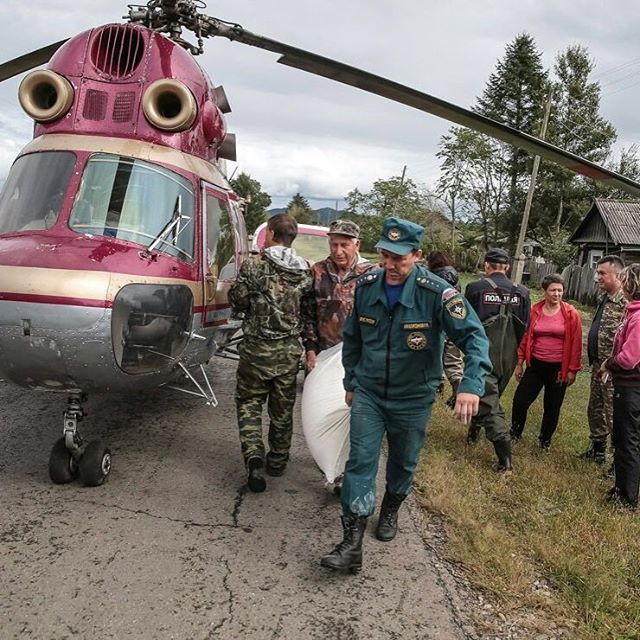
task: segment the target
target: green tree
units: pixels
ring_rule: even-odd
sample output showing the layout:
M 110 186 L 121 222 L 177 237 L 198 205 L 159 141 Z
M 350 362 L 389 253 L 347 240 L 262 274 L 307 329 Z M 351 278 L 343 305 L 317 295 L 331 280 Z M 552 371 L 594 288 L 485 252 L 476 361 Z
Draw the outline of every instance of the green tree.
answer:
M 365 193 L 355 188 L 348 194 L 346 200 L 346 208 L 347 216 L 357 222 L 361 229 L 361 242 L 364 249 L 370 251 L 379 239 L 383 221 L 386 217 L 393 216 L 401 217 L 418 223 L 426 228 L 424 249 L 443 241 L 442 236 L 447 234 L 449 228 L 446 218 L 434 204 L 427 190 L 410 179 L 402 179 L 399 175 L 375 181 L 371 190 Z
M 261 190 L 261 184 L 257 180 L 252 179 L 250 175 L 243 172 L 236 178 L 231 181 L 231 185 L 235 193 L 239 195 L 245 201 L 244 212 L 245 223 L 248 231 L 251 235 L 260 224 L 266 220 L 266 212 L 271 203 L 271 197 L 266 193 Z
M 548 127 L 547 140 L 556 145 L 599 164 L 605 164 L 610 155 L 612 146 L 616 138 L 616 129 L 599 114 L 600 106 L 600 84 L 589 79 L 595 65 L 586 48 L 580 45 L 572 45 L 556 57 L 554 68 L 553 95 L 553 107 Z M 602 189 L 591 181 L 549 161 L 542 161 L 530 224 L 531 235 L 543 241 L 556 237 L 561 228 L 574 228 L 592 199 Z
M 517 36 L 512 43 L 507 45 L 504 57 L 497 63 L 495 71 L 491 74 L 482 95 L 478 100 L 475 110 L 481 114 L 524 132 L 534 135 L 538 134 L 544 106 L 544 99 L 548 89 L 548 75 L 542 65 L 541 54 L 538 50 L 534 40 L 530 35 L 524 33 Z M 497 209 L 500 220 L 496 221 L 506 234 L 509 247 L 514 248 L 518 234 L 528 180 L 530 158 L 526 152 L 518 148 L 500 143 L 506 156 L 506 168 L 509 179 L 506 201 Z
M 287 206 L 286 212 L 295 218 L 298 223 L 309 224 L 313 224 L 313 212 L 306 198 L 303 197 L 300 193 L 296 193 L 290 201 Z

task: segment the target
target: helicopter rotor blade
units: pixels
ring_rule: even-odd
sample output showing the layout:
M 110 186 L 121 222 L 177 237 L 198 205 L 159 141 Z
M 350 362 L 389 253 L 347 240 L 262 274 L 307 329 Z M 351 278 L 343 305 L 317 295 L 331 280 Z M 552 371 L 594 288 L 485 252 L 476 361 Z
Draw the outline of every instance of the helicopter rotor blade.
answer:
M 527 151 L 532 154 L 554 162 L 570 170 L 624 191 L 636 197 L 640 197 L 640 183 L 533 136 L 469 110 L 385 78 L 313 53 L 246 31 L 240 26 L 217 22 L 217 32 L 206 35 L 221 35 L 232 40 L 280 54 L 279 63 L 339 82 L 434 115 L 454 123 L 474 130 Z
M 26 71 L 44 64 L 49 61 L 52 56 L 68 39 L 64 39 L 28 53 L 1 64 L 0 65 L 0 82 Z

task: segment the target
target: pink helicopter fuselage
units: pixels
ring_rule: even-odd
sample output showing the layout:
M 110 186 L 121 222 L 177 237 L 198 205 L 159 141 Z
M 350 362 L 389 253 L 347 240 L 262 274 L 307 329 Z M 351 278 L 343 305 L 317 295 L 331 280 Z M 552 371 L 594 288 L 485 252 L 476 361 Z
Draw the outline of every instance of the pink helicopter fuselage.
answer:
M 53 56 L 47 68 L 66 78 L 73 86 L 73 102 L 65 115 L 52 122 L 36 122 L 33 141 L 21 151 L 0 195 L 0 216 L 9 219 L 25 200 L 55 189 L 51 176 L 65 175 L 54 210 L 30 221 L 28 207 L 20 210 L 28 223 L 18 228 L 4 227 L 0 218 L 0 375 L 22 386 L 59 391 L 77 391 L 150 388 L 174 379 L 179 372 L 177 361 L 187 367 L 206 362 L 234 328 L 226 296 L 233 274 L 247 253 L 246 234 L 238 202 L 215 159 L 225 135 L 225 125 L 211 82 L 188 52 L 155 32 L 137 25 L 107 25 L 75 36 Z M 154 81 L 169 78 L 180 80 L 194 96 L 198 114 L 189 129 L 173 133 L 157 129 L 145 118 L 142 95 Z M 213 267 L 216 248 L 223 241 L 206 234 L 207 202 L 212 203 L 227 215 L 233 248 L 226 275 Z M 163 236 L 161 230 L 179 213 L 183 218 Z M 96 222 L 101 202 L 106 216 Z M 117 223 L 107 221 L 117 208 Z M 24 183 L 36 168 L 35 181 Z

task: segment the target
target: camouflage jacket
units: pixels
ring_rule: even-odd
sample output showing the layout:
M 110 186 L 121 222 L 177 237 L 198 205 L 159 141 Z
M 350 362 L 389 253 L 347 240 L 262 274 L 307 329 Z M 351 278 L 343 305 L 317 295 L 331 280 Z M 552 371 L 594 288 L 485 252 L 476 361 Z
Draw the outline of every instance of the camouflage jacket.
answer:
M 310 317 L 306 323 L 303 338 L 305 350 L 318 352 L 329 348 L 341 342 L 344 323 L 352 308 L 356 281 L 359 276 L 373 267 L 372 263 L 366 261 L 357 263 L 340 278 L 334 263 L 329 256 L 324 260 L 315 263 L 311 269 L 313 281 L 313 298 L 310 308 Z
M 621 323 L 624 312 L 627 303 L 621 288 L 615 295 L 611 296 L 605 293 L 600 300 L 594 321 L 589 332 L 588 341 L 588 349 L 589 363 L 592 364 L 596 361 L 601 362 L 610 356 L 613 346 L 615 334 Z M 602 307 L 601 315 L 599 323 L 595 322 L 601 307 Z M 596 345 L 596 350 L 592 349 Z
M 243 315 L 243 332 L 246 336 L 266 340 L 274 340 L 301 336 L 304 321 L 310 314 L 307 308 L 312 298 L 312 280 L 308 263 L 291 249 L 279 246 L 264 249 L 260 254 L 248 257 L 240 268 L 237 279 L 229 291 L 229 299 L 235 316 Z

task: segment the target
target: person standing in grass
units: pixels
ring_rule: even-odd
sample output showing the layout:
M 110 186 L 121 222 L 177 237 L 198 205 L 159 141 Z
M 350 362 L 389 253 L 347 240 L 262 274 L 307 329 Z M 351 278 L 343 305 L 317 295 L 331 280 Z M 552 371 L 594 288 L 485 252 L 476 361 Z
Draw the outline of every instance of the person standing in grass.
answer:
M 635 263 L 621 270 L 620 277 L 623 291 L 628 302 L 622 322 L 614 340 L 612 355 L 604 361 L 601 367 L 601 376 L 605 378 L 612 377 L 614 390 L 613 401 L 613 420 L 615 485 L 608 495 L 608 499 L 633 510 L 637 509 L 640 480 L 640 263 Z
M 589 363 L 592 369 L 589 401 L 587 413 L 591 443 L 590 447 L 579 455 L 580 459 L 593 461 L 599 465 L 605 464 L 607 441 L 613 430 L 613 385 L 610 379 L 604 382 L 601 380 L 600 371 L 601 364 L 611 353 L 614 337 L 622 318 L 626 304 L 619 276 L 625 264 L 620 257 L 615 255 L 606 255 L 598 261 L 596 267 L 596 281 L 602 294 L 588 334 L 587 343 Z M 613 467 L 608 473 L 613 478 Z M 614 447 L 613 437 L 610 446 Z
M 544 386 L 544 410 L 538 442 L 541 449 L 549 450 L 551 439 L 557 428 L 561 408 L 567 387 L 574 383 L 577 372 L 581 369 L 582 327 L 579 313 L 573 306 L 563 301 L 564 279 L 558 274 L 544 276 L 541 283 L 544 293 L 544 299 L 532 306 L 529 325 L 518 350 L 518 362 L 514 374 L 519 383 L 513 399 L 511 433 L 511 441 L 520 440 L 526 423 L 528 410 Z M 526 371 L 522 369 L 526 362 Z

